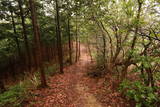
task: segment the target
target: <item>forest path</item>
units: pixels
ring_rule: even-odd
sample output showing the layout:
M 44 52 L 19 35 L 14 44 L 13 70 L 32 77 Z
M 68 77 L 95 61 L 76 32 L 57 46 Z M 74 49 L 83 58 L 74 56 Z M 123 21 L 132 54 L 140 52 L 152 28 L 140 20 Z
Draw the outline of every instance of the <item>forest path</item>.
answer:
M 64 74 L 59 74 L 54 76 L 50 78 L 49 83 L 49 88 L 38 90 L 35 91 L 36 95 L 37 95 L 32 102 L 34 103 L 29 106 L 33 105 L 31 106 L 35 107 L 102 107 L 100 103 L 97 100 L 94 95 L 89 92 L 89 87 L 85 84 L 89 84 L 90 83 L 86 83 L 86 79 L 88 79 L 88 77 L 86 75 L 88 68 L 91 64 L 90 58 L 88 54 L 87 55 L 87 50 L 83 44 L 81 47 L 81 55 L 80 60 L 76 63 L 72 65 L 65 68 L 64 69 Z

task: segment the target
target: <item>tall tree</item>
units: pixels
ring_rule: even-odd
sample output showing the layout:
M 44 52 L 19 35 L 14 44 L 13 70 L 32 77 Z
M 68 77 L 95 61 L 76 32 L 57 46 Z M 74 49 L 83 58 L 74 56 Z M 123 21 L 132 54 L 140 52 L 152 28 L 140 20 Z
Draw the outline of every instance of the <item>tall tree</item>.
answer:
M 70 64 L 72 64 L 72 51 L 71 40 L 70 27 L 70 18 L 68 14 L 68 38 L 69 44 L 68 42 L 69 46 L 69 56 Z
M 46 79 L 45 75 L 44 70 L 42 59 L 42 53 L 41 46 L 40 35 L 40 31 L 39 26 L 37 21 L 37 17 L 35 8 L 35 4 L 34 0 L 29 0 L 30 7 L 31 11 L 31 16 L 33 28 L 34 34 L 34 41 L 35 49 L 36 53 L 35 51 L 37 57 L 36 58 L 36 62 L 38 66 L 40 74 L 41 74 L 41 87 L 46 87 L 47 86 Z
M 59 10 L 59 5 L 58 0 L 55 0 L 56 4 L 56 30 L 57 42 L 58 54 L 60 69 L 60 73 L 63 73 L 63 58 L 62 47 L 61 34 L 60 23 Z
M 12 9 L 12 3 L 10 1 L 9 5 L 9 9 L 11 14 L 11 18 L 13 29 L 15 41 L 17 46 L 17 50 L 20 57 L 21 57 L 21 53 L 20 44 L 18 39 L 18 35 L 16 30 L 16 26 L 14 16 L 13 9 L 12 11 L 13 7 Z
M 131 46 L 131 52 L 125 62 L 125 66 L 124 66 L 121 79 L 122 79 L 123 81 L 124 77 L 126 77 L 128 67 L 132 64 L 132 61 L 131 61 L 133 54 L 135 45 L 136 45 L 137 40 L 138 36 L 138 32 L 140 25 L 140 17 L 141 13 L 142 5 L 144 1 L 140 0 L 136 1 L 138 2 L 138 9 L 136 17 L 136 22 L 137 20 L 135 27 L 134 35 Z
M 18 0 L 18 4 L 20 12 L 21 22 L 23 32 L 22 30 L 22 32 L 24 39 L 26 51 L 27 53 L 25 61 L 26 59 L 26 66 L 27 64 L 30 72 L 31 69 L 31 57 L 29 45 L 28 40 L 26 29 L 25 19 L 24 12 L 23 7 L 22 9 L 23 3 L 22 5 L 22 0 Z
M 77 1 L 76 4 L 76 23 L 75 21 L 76 25 L 76 35 L 75 33 L 76 39 L 76 63 L 78 60 L 78 47 L 79 49 L 78 42 L 78 14 L 77 10 L 78 12 L 77 7 Z
M 70 25 L 71 15 L 72 12 L 70 7 L 71 5 L 70 1 L 67 1 L 67 10 L 66 8 L 67 12 L 67 26 L 68 38 L 68 42 L 69 52 L 69 56 L 70 64 L 72 64 L 72 48 L 71 35 L 71 29 Z

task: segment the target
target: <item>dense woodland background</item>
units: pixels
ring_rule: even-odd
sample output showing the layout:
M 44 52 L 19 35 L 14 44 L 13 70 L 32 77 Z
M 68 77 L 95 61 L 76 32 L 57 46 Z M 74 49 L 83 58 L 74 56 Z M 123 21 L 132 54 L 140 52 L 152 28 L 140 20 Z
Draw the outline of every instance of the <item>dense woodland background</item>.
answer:
M 0 107 L 10 103 L 14 99 L 7 100 L 9 95 L 13 92 L 12 90 L 10 94 L 6 94 L 10 88 L 18 84 L 26 79 L 26 77 L 31 77 L 31 83 L 39 87 L 43 88 L 47 87 L 48 72 L 55 71 L 63 74 L 63 67 L 66 66 L 71 65 L 77 62 L 81 54 L 80 52 L 81 44 L 85 44 L 89 54 L 96 67 L 94 71 L 89 74 L 95 77 L 102 76 L 104 79 L 106 74 L 110 73 L 117 82 L 116 85 L 118 90 L 128 99 L 135 101 L 135 107 L 158 107 L 160 94 L 159 88 L 160 82 L 160 14 L 160 0 L 0 0 L 0 94 Z M 40 82 L 36 83 L 38 78 Z M 13 89 L 18 89 L 14 87 Z

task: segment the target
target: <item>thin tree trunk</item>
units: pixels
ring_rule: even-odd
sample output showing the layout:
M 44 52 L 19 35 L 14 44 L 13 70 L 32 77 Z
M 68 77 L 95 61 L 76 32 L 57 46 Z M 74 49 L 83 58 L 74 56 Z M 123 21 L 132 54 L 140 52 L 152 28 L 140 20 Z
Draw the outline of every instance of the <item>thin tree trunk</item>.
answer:
M 48 62 L 50 62 L 52 58 L 49 56 L 51 56 L 50 53 L 51 55 L 50 47 L 47 46 L 46 49 L 46 58 Z
M 79 39 L 79 55 L 78 53 L 79 59 L 81 54 L 81 49 L 80 38 Z
M 70 20 L 68 16 L 68 35 L 69 47 L 69 54 L 70 64 L 72 64 L 72 52 L 71 41 L 70 28 Z
M 137 36 L 139 28 L 139 23 L 141 10 L 142 5 L 141 0 L 138 0 L 138 11 L 137 18 L 137 22 L 135 30 L 135 34 L 133 40 L 131 48 L 133 50 L 135 46 L 137 38 Z
M 87 40 L 88 49 L 91 60 L 92 62 L 93 60 L 92 55 L 90 47 L 90 44 L 88 38 L 86 38 Z
M 151 68 L 147 68 L 149 69 L 146 69 L 147 75 L 148 76 L 147 85 L 148 86 L 154 87 L 154 81 L 153 74 Z
M 103 29 L 102 32 L 105 31 L 107 33 L 109 40 L 110 44 L 110 48 L 111 52 L 110 50 L 111 54 L 110 52 L 111 57 L 110 60 L 112 63 L 113 55 L 113 45 L 111 36 L 108 31 L 107 28 L 106 30 L 102 22 L 100 20 L 100 24 L 96 21 L 100 29 Z
M 27 52 L 26 63 L 27 67 L 28 65 L 29 72 L 31 69 L 31 57 L 29 45 L 28 40 L 26 29 L 25 19 L 23 10 L 22 5 L 22 1 L 20 0 L 18 0 L 18 4 L 20 11 L 21 22 L 22 26 L 24 39 L 26 51 Z
M 59 62 L 60 68 L 60 73 L 64 73 L 63 70 L 63 56 L 62 49 L 62 45 L 61 41 L 62 43 L 61 39 L 61 35 L 60 26 L 59 13 L 59 9 L 58 0 L 56 0 L 56 23 L 57 23 L 56 27 L 57 39 L 57 43 L 58 47 L 57 45 L 58 51 Z
M 98 56 L 99 51 L 98 42 L 98 38 L 96 33 L 95 37 L 96 35 L 96 52 Z
M 19 57 L 21 57 L 21 51 L 19 41 L 17 36 L 16 27 L 14 19 L 13 12 L 11 10 L 11 16 L 13 29 L 15 36 L 14 35 L 15 39 L 15 40 L 17 47 L 17 49 Z
M 42 59 L 41 43 L 40 40 L 40 31 L 39 26 L 37 22 L 36 12 L 35 7 L 34 1 L 33 0 L 29 0 L 29 2 L 31 10 L 31 15 L 33 28 L 34 34 L 34 38 L 35 42 L 34 40 L 35 45 L 35 49 L 37 58 L 36 57 L 37 62 L 36 60 L 41 76 L 41 87 L 46 87 L 47 86 L 46 79 L 45 75 L 44 70 Z
M 117 43 L 116 46 L 116 51 L 114 55 L 112 61 L 112 63 L 114 66 L 117 60 L 117 58 L 122 48 L 121 45 L 121 38 L 119 34 L 118 36 L 118 30 L 115 26 L 115 35 Z
M 78 60 L 78 30 L 77 17 L 77 12 L 76 14 L 76 63 Z
M 132 53 L 130 54 L 125 62 L 123 71 L 121 72 L 123 72 L 122 75 L 121 79 L 123 80 L 126 76 L 127 74 L 127 70 L 131 63 L 130 61 L 132 57 L 132 54 L 136 44 L 138 31 L 139 29 L 139 24 L 140 16 L 142 5 L 142 1 L 140 0 L 138 0 L 138 8 L 137 19 L 137 23 L 135 28 L 134 37 L 132 41 L 131 50 Z
M 103 42 L 103 51 L 104 63 L 104 69 L 106 66 L 105 67 L 106 60 L 106 39 L 104 34 L 102 34 Z

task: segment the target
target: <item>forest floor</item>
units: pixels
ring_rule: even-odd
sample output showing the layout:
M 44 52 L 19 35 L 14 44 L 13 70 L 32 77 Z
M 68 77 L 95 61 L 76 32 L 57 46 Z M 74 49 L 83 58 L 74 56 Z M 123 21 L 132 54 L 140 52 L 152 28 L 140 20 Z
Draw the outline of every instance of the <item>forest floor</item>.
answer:
M 87 53 L 85 46 L 81 45 L 81 55 L 80 60 L 76 63 L 72 65 L 65 68 L 64 69 L 64 74 L 57 74 L 54 76 L 50 77 L 49 81 L 48 82 L 49 87 L 44 89 L 39 89 L 32 92 L 34 97 L 30 100 L 26 107 L 130 107 L 128 103 L 127 103 L 125 99 L 123 99 L 118 91 L 113 91 L 109 82 L 106 88 L 104 84 L 105 83 L 105 79 L 103 78 L 99 79 L 91 78 L 87 75 L 87 72 L 89 72 L 93 65 L 91 62 L 89 55 Z M 111 81 L 112 80 L 108 81 L 111 82 Z

